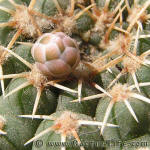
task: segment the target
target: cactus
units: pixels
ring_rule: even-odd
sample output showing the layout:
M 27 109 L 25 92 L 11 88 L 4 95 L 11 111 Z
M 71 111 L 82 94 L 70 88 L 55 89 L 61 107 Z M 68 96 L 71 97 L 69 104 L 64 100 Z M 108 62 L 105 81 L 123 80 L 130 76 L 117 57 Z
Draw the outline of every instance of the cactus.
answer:
M 149 115 L 150 111 L 150 62 L 149 58 L 150 52 L 150 35 L 149 31 L 150 7 L 150 0 L 65 0 L 0 0 L 0 104 L 0 149 L 5 150 L 32 150 L 48 150 L 52 149 L 57 150 L 140 150 L 146 150 L 150 149 L 149 141 L 150 139 L 150 119 Z

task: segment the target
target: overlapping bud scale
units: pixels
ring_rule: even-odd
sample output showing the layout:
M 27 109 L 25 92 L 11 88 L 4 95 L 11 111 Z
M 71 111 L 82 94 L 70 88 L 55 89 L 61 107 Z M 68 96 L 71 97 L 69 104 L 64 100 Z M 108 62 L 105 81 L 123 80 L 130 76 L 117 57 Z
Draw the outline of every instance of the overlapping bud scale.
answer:
M 70 74 L 76 67 L 79 63 L 80 59 L 80 53 L 76 41 L 71 38 L 65 34 L 61 32 L 57 32 L 55 33 L 46 33 L 41 36 L 36 42 L 32 48 L 31 53 L 32 51 L 32 55 L 35 61 L 37 66 L 42 73 L 47 76 L 50 76 L 55 78 L 59 78 L 64 77 Z

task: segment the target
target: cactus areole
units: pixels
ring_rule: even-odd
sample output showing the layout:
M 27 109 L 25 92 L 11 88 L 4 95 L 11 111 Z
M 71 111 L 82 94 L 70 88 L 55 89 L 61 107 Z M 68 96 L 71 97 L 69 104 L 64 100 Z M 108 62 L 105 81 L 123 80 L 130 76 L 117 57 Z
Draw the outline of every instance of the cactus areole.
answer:
M 75 40 L 74 40 L 65 34 L 61 32 L 58 32 L 54 33 L 46 33 L 41 36 L 35 43 L 32 48 L 31 52 L 33 57 L 35 61 L 37 66 L 42 73 L 47 76 L 55 78 L 60 78 L 65 77 L 71 73 L 77 66 L 79 64 L 80 58 L 80 54 L 79 49 Z

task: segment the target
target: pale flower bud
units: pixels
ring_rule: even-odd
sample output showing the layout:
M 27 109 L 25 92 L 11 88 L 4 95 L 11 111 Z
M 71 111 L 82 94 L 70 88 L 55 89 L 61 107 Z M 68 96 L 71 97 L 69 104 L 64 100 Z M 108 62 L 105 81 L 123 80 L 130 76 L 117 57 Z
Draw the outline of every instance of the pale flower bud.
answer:
M 41 36 L 36 42 L 32 48 L 31 52 L 33 57 L 36 62 L 36 64 L 39 69 L 44 75 L 53 77 L 58 78 L 60 78 L 69 75 L 76 67 L 79 63 L 80 59 L 80 53 L 76 41 L 71 38 L 62 32 L 59 32 L 55 33 L 46 33 Z

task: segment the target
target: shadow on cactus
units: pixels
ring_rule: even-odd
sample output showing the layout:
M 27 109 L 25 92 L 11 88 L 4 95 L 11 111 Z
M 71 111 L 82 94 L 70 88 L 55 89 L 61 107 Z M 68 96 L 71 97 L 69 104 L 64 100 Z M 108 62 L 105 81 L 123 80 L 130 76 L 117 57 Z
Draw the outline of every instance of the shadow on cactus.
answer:
M 149 11 L 150 0 L 143 1 L 133 0 L 135 1 L 121 0 L 114 1 L 108 0 L 62 0 L 44 0 L 46 1 L 30 0 L 28 7 L 20 2 L 13 0 L 7 0 L 13 9 L 0 6 L 0 10 L 9 14 L 10 18 L 8 22 L 0 23 L 0 27 L 4 27 L 8 26 L 17 30 L 10 41 L 7 47 L 0 46 L 0 72 L 1 88 L 4 98 L 8 97 L 5 102 L 14 95 L 18 96 L 20 91 L 30 85 L 36 88 L 34 106 L 30 105 L 31 109 L 27 114 L 32 111 L 32 115 L 25 115 L 21 112 L 20 117 L 36 119 L 44 119 L 33 138 L 32 132 L 27 138 L 32 137 L 25 145 L 38 139 L 46 140 L 55 138 L 62 142 L 67 142 L 72 136 L 80 146 L 77 148 L 82 150 L 87 149 L 79 144 L 82 144 L 82 136 L 80 139 L 80 127 L 85 131 L 91 131 L 95 141 L 96 135 L 93 130 L 98 131 L 98 139 L 110 140 L 116 137 L 122 141 L 135 141 L 141 139 L 146 136 L 149 140 L 149 123 L 144 120 L 149 120 L 149 112 L 147 103 L 150 103 L 149 92 L 150 83 L 149 72 L 149 67 L 150 63 L 149 58 L 150 51 L 149 48 L 141 48 L 138 43 L 147 38 L 148 44 L 150 35 L 149 31 L 149 20 L 150 16 Z M 47 114 L 40 115 L 36 115 L 38 106 L 42 93 L 49 85 L 65 91 L 65 93 L 59 93 L 58 97 L 60 101 L 55 114 L 47 116 Z M 30 69 L 30 71 L 20 73 L 4 74 L 2 66 L 6 61 L 10 54 L 18 59 Z M 15 43 L 19 37 L 22 38 L 20 44 L 27 45 L 31 48 L 32 56 L 35 62 L 31 63 L 26 60 L 11 50 L 12 46 L 16 47 Z M 20 85 L 13 88 L 5 95 L 4 79 L 18 78 L 16 80 L 24 78 Z M 82 105 L 82 101 L 92 100 L 93 99 L 100 99 L 97 109 L 90 111 L 86 105 Z M 85 106 L 86 112 L 80 111 L 86 114 L 73 113 L 74 109 L 71 108 L 74 107 L 73 102 L 79 102 L 83 107 L 78 107 L 77 111 Z M 5 120 L 0 115 L 0 134 L 5 134 L 9 132 L 5 126 Z M 77 78 L 72 82 L 78 82 L 77 88 L 70 83 L 65 82 L 65 86 L 58 83 L 74 78 Z M 82 94 L 84 91 L 82 86 L 87 80 L 89 89 L 93 92 Z M 84 115 L 89 113 L 96 114 L 94 119 Z M 66 102 L 63 107 L 59 107 L 62 103 L 62 96 Z M 106 126 L 113 127 L 118 127 L 118 124 L 120 128 L 105 128 Z M 67 108 L 63 112 L 59 112 L 59 109 Z M 64 146 L 61 146 L 62 150 L 68 149 Z M 9 116 L 5 117 L 10 124 Z M 110 74 L 114 77 L 109 78 L 108 74 Z M 118 120 L 122 117 L 127 120 Z M 93 79 L 93 77 L 97 77 L 99 80 Z M 101 2 L 103 7 L 98 6 Z M 90 125 L 87 128 L 83 125 Z M 124 146 L 117 148 L 124 149 Z M 105 150 L 112 149 L 105 147 Z M 102 83 L 97 83 L 102 79 Z M 109 124 L 110 120 L 114 124 Z M 77 99 L 71 102 L 69 102 L 73 99 Z M 96 42 L 92 39 L 96 38 Z M 90 42 L 91 38 L 94 42 Z M 71 92 L 70 96 L 67 92 Z M 67 107 L 71 107 L 68 111 Z M 33 150 L 36 149 L 33 145 Z M 119 79 L 123 77 L 123 80 Z M 83 139 L 86 139 L 86 135 Z

